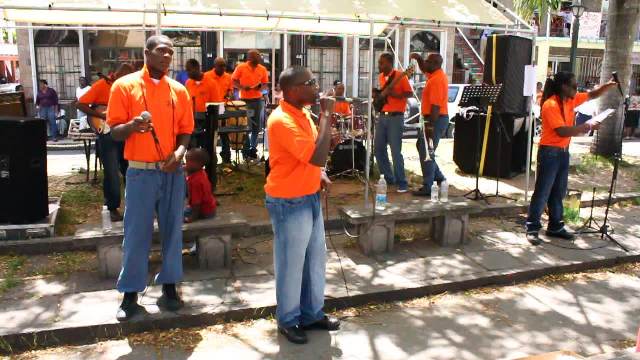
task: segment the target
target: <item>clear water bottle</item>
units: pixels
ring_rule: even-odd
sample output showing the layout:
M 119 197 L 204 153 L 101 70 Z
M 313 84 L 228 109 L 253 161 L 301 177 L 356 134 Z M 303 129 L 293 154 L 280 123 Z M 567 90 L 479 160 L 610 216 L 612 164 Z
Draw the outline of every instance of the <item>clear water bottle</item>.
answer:
M 437 183 L 434 182 L 431 188 L 431 201 L 434 202 L 438 202 L 439 196 L 439 189 Z
M 445 181 L 442 181 L 440 187 L 440 191 L 439 200 L 442 202 L 448 202 L 448 184 L 445 179 Z
M 381 176 L 376 186 L 375 210 L 383 210 L 386 208 L 387 202 L 387 184 L 384 178 L 382 177 Z
M 110 232 L 112 229 L 112 225 L 110 215 L 110 213 L 106 205 L 102 208 L 101 216 L 102 218 L 102 228 L 104 233 Z

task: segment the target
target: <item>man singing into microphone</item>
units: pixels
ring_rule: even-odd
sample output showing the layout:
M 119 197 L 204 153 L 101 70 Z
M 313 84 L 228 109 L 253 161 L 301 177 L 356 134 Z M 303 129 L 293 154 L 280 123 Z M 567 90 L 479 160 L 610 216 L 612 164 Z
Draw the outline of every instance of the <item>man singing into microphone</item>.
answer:
M 162 285 L 162 295 L 157 304 L 171 311 L 177 311 L 183 304 L 176 290 L 176 283 L 182 279 L 182 240 L 183 206 L 185 195 L 185 180 L 181 165 L 194 125 L 190 96 L 184 86 L 166 76 L 174 51 L 172 42 L 167 36 L 151 36 L 146 42 L 145 55 L 145 65 L 142 70 L 121 78 L 113 84 L 107 112 L 107 119 L 114 140 L 125 141 L 125 158 L 130 162 L 126 176 L 123 254 L 123 266 L 117 282 L 117 289 L 125 295 L 117 314 L 117 320 L 122 321 L 130 319 L 138 309 L 137 294 L 145 289 L 148 273 L 148 257 L 152 240 L 154 218 L 157 214 L 162 247 L 162 269 L 155 277 L 155 282 Z
M 338 330 L 340 324 L 337 319 L 325 315 L 323 311 L 324 299 L 326 250 L 324 226 L 320 196 L 321 181 L 325 186 L 331 183 L 321 168 L 327 160 L 330 143 L 330 118 L 334 108 L 334 101 L 327 98 L 321 99 L 322 114 L 318 131 L 305 107 L 316 102 L 319 90 L 317 83 L 308 69 L 297 66 L 284 70 L 280 75 L 279 84 L 283 92 L 283 99 L 268 119 L 267 130 L 270 153 L 269 161 L 271 168 L 265 187 L 267 208 L 271 219 L 274 235 L 274 260 L 277 306 L 276 314 L 279 332 L 293 343 L 302 344 L 308 342 L 304 329 Z

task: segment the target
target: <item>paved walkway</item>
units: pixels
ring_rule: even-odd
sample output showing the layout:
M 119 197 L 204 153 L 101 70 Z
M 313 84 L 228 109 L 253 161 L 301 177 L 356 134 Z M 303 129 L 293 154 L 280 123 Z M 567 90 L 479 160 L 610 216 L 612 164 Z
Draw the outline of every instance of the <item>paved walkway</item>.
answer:
M 28 355 L 40 359 L 232 359 L 381 359 L 436 359 L 440 360 L 513 359 L 529 355 L 562 350 L 572 351 L 585 356 L 610 352 L 630 346 L 640 323 L 640 300 L 637 295 L 640 291 L 640 279 L 637 274 L 599 274 L 569 282 L 552 285 L 531 285 L 510 287 L 484 293 L 461 294 L 413 301 L 356 313 L 352 311 L 340 312 L 344 319 L 342 329 L 335 333 L 310 332 L 310 343 L 304 346 L 292 345 L 276 333 L 274 320 L 258 320 L 253 322 L 166 333 L 163 335 L 136 337 L 84 346 L 41 351 Z M 621 359 L 612 354 L 597 359 Z

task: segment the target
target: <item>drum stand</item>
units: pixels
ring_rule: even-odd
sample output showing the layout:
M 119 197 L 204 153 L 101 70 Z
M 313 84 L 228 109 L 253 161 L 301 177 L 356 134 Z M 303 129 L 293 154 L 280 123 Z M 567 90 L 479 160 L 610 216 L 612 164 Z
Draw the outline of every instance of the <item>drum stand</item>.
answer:
M 339 173 L 331 175 L 332 178 L 335 178 L 345 176 L 353 177 L 359 180 L 364 183 L 365 182 L 362 176 L 363 171 L 357 169 L 355 162 L 355 144 L 354 125 L 354 121 L 353 110 L 351 113 L 349 124 L 350 123 L 349 129 L 349 133 L 348 137 L 350 138 L 351 142 L 351 151 L 352 165 L 351 169 L 348 169 Z

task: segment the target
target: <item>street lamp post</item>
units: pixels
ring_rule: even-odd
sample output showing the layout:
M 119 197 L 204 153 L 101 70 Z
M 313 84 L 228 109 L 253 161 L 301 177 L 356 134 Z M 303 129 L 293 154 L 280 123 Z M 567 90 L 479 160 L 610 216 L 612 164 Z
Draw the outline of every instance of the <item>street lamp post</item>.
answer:
M 579 32 L 580 24 L 580 17 L 584 14 L 585 8 L 582 4 L 582 0 L 574 0 L 571 6 L 571 10 L 573 14 L 574 18 L 571 30 L 572 30 L 572 34 L 570 54 L 570 64 L 571 72 L 575 74 L 576 70 L 576 61 L 578 41 Z

